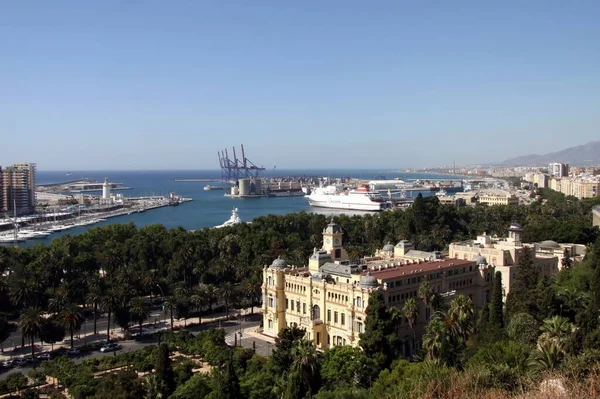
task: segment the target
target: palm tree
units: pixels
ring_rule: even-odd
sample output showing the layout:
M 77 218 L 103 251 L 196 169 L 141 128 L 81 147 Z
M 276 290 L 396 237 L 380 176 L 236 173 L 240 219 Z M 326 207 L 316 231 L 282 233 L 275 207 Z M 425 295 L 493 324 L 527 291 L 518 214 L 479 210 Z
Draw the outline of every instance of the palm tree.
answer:
M 165 298 L 164 299 L 164 306 L 169 309 L 170 317 L 171 330 L 173 330 L 174 326 L 174 320 L 173 311 L 178 305 L 178 298 L 172 295 Z
M 150 374 L 145 377 L 144 385 L 146 389 L 146 399 L 164 399 L 163 393 L 162 382 L 156 374 Z
M 107 341 L 111 340 L 110 339 L 111 315 L 117 309 L 121 301 L 116 291 L 111 287 L 110 287 L 104 291 L 100 300 L 100 306 L 103 311 L 107 312 Z
M 413 355 L 416 349 L 416 327 L 419 311 L 417 302 L 414 298 L 410 298 L 406 300 L 402 309 L 402 314 L 407 320 L 410 327 L 413 331 Z
M 448 311 L 448 315 L 452 325 L 450 327 L 454 335 L 464 341 L 466 341 L 473 331 L 474 327 L 474 308 L 471 299 L 463 295 L 459 295 L 453 299 L 450 304 L 450 308 Z
M 433 287 L 432 287 L 428 281 L 425 281 L 419 286 L 418 291 L 418 296 L 422 299 L 424 303 L 427 308 L 431 308 L 431 306 L 434 300 L 435 294 Z
M 537 350 L 532 361 L 533 366 L 540 370 L 547 370 L 552 371 L 556 369 L 562 360 L 564 356 L 564 352 L 554 341 L 550 341 L 542 345 L 538 344 Z
M 194 292 L 190 298 L 190 302 L 195 309 L 199 312 L 198 317 L 198 323 L 201 324 L 202 312 L 206 306 L 209 302 L 206 293 L 205 287 L 201 286 L 197 286 Z
M 261 284 L 260 280 L 254 278 L 247 281 L 246 286 L 246 295 L 250 302 L 251 310 L 251 314 L 253 314 L 254 304 L 260 299 L 261 293 Z
M 65 328 L 69 330 L 70 336 L 70 343 L 72 349 L 73 347 L 73 337 L 75 329 L 79 329 L 83 321 L 83 317 L 78 307 L 73 304 L 69 304 L 62 310 L 60 318 L 62 323 Z
M 71 302 L 70 298 L 71 290 L 68 284 L 63 282 L 56 288 L 52 294 L 48 304 L 48 310 L 54 313 L 55 315 L 59 313 L 65 308 L 69 306 Z
M 308 390 L 309 396 L 312 396 L 313 387 L 315 386 L 315 380 L 317 377 L 318 370 L 319 356 L 311 340 L 301 340 L 292 348 L 292 356 L 294 360 L 291 367 L 290 374 L 300 379 Z
M 214 304 L 219 293 L 218 289 L 213 285 L 209 284 L 204 286 L 204 289 L 210 310 L 212 314 L 213 308 L 213 304 Z
M 229 281 L 224 282 L 218 289 L 219 295 L 225 303 L 226 315 L 227 320 L 229 316 L 229 305 L 235 300 L 237 292 L 235 286 Z
M 588 293 L 584 292 L 580 292 L 573 289 L 566 289 L 559 292 L 558 296 L 561 300 L 566 306 L 565 311 L 575 315 L 578 311 L 580 309 L 586 308 L 589 302 L 590 298 Z M 561 309 L 562 311 L 562 304 Z
M 19 323 L 23 337 L 29 338 L 31 343 L 31 355 L 34 360 L 35 351 L 34 342 L 35 338 L 40 336 L 42 331 L 42 327 L 44 322 L 43 311 L 39 308 L 29 308 L 20 316 Z M 35 360 L 34 362 L 34 369 L 35 367 Z
M 103 296 L 102 287 L 99 285 L 92 285 L 88 293 L 86 299 L 88 302 L 93 304 L 93 317 L 94 315 L 93 324 L 93 328 L 94 334 L 97 334 L 97 328 L 98 306 L 102 302 Z
M 140 336 L 142 333 L 142 326 L 144 321 L 148 318 L 150 314 L 150 310 L 144 299 L 141 297 L 136 297 L 130 302 L 129 310 L 134 319 L 138 321 L 139 325 L 139 330 Z
M 445 325 L 439 317 L 433 317 L 429 322 L 425 333 L 423 337 L 423 346 L 427 353 L 427 358 L 435 362 L 439 362 L 443 357 L 444 351 L 448 343 L 447 336 L 447 330 Z
M 553 342 L 561 351 L 570 335 L 574 330 L 574 326 L 567 318 L 558 316 L 553 317 L 544 320 L 542 325 L 540 328 L 542 332 L 538 339 L 538 343 L 545 347 L 547 342 Z

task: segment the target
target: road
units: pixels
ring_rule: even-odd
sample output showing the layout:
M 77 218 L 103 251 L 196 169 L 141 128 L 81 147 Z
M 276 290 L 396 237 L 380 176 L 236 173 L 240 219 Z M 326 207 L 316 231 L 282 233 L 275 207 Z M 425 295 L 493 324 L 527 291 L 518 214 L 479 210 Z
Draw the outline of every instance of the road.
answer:
M 262 316 L 258 314 L 244 317 L 242 320 L 234 320 L 219 322 L 213 322 L 192 327 L 188 329 L 194 334 L 198 334 L 201 331 L 209 329 L 221 328 L 225 330 L 226 334 L 226 341 L 230 341 L 233 334 L 237 333 L 241 330 L 259 327 Z M 242 343 L 245 348 L 253 348 L 253 341 L 255 341 L 256 348 L 256 352 L 263 355 L 270 355 L 272 350 L 272 345 L 268 342 L 252 337 L 242 337 Z M 122 346 L 121 350 L 117 351 L 117 354 L 129 351 L 138 350 L 151 345 L 156 345 L 156 342 L 138 342 L 133 340 L 119 342 Z M 114 356 L 112 352 L 104 353 L 97 351 L 73 359 L 74 362 L 79 363 L 87 359 L 99 358 L 107 356 Z M 14 367 L 8 370 L 3 371 L 0 375 L 0 380 L 6 378 L 9 374 L 20 372 L 26 374 L 33 368 L 30 365 L 25 367 Z M 106 326 L 106 320 L 104 320 L 104 326 Z M 18 338 L 20 341 L 20 333 Z
M 12 347 L 20 347 L 22 334 L 20 329 L 18 328 L 12 332 L 6 340 L 2 343 L 5 350 L 9 350 Z M 166 324 L 169 322 L 168 312 L 163 312 L 158 310 L 152 312 L 149 319 L 144 324 L 152 323 L 159 324 L 161 323 Z M 106 314 L 98 315 L 97 324 L 97 331 L 99 336 L 104 336 L 104 340 L 106 337 L 106 333 L 108 322 Z M 93 317 L 85 320 L 79 332 L 85 335 L 93 332 Z M 120 329 L 118 326 L 114 325 L 114 318 L 112 318 L 111 323 L 112 324 L 111 331 L 115 329 Z M 79 333 L 75 332 L 75 337 L 77 337 Z M 95 338 L 90 337 L 90 342 Z M 25 345 L 30 344 L 26 340 Z M 23 353 L 29 353 L 28 351 Z

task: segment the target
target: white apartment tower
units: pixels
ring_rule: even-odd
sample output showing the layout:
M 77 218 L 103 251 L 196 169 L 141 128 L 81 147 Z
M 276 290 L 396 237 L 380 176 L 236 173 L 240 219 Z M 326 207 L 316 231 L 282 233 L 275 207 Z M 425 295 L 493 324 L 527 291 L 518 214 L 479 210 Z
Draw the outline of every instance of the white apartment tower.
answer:
M 550 175 L 550 176 L 559 178 L 566 177 L 568 176 L 568 172 L 569 166 L 570 165 L 566 164 L 555 162 L 556 163 L 551 163 L 550 162 L 548 171 Z

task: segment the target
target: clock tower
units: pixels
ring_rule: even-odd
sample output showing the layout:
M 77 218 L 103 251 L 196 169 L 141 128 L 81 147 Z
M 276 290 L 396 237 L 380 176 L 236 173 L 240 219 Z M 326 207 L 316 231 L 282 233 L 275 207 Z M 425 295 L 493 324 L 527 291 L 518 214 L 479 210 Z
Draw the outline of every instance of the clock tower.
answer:
M 341 227 L 335 223 L 332 220 L 323 231 L 323 250 L 327 251 L 333 260 L 344 260 L 349 259 L 345 249 L 343 248 L 342 243 L 343 233 Z

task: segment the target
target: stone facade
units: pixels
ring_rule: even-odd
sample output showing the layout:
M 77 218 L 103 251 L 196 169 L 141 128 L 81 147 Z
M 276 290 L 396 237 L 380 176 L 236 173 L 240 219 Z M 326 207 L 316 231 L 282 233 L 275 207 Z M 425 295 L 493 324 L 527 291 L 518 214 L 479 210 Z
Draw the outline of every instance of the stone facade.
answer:
M 563 259 L 568 258 L 578 262 L 585 254 L 585 246 L 574 244 L 559 244 L 553 241 L 544 241 L 540 243 L 526 244 L 521 242 L 522 227 L 514 222 L 508 230 L 508 237 L 503 239 L 493 238 L 485 233 L 472 240 L 454 243 L 449 245 L 449 257 L 455 259 L 461 259 L 465 260 L 483 257 L 486 263 L 494 266 L 496 271 L 502 272 L 502 282 L 505 298 L 510 290 L 510 286 L 514 281 L 516 269 L 519 259 L 525 248 L 530 248 L 534 257 L 534 263 L 541 275 L 554 275 L 563 267 Z
M 263 333 L 275 337 L 281 329 L 294 325 L 306 329 L 308 339 L 312 340 L 320 350 L 337 345 L 358 345 L 359 335 L 364 329 L 369 296 L 375 290 L 381 290 L 387 305 L 401 307 L 408 298 L 417 298 L 418 286 L 427 279 L 437 293 L 444 295 L 465 294 L 471 298 L 476 309 L 480 309 L 490 298 L 494 271 L 493 267 L 470 260 L 454 259 L 441 259 L 438 253 L 416 251 L 408 241 L 402 241 L 396 245 L 388 244 L 374 256 L 354 261 L 349 260 L 342 244 L 342 229 L 332 222 L 323 232 L 323 249 L 314 251 L 306 266 L 299 267 L 288 265 L 284 259 L 277 259 L 269 266 L 265 266 L 263 273 Z M 399 333 L 404 345 L 404 355 L 410 355 L 414 344 L 418 347 L 431 311 L 418 299 L 420 309 L 416 330 L 417 342 L 413 343 L 413 332 L 404 320 L 399 327 Z

